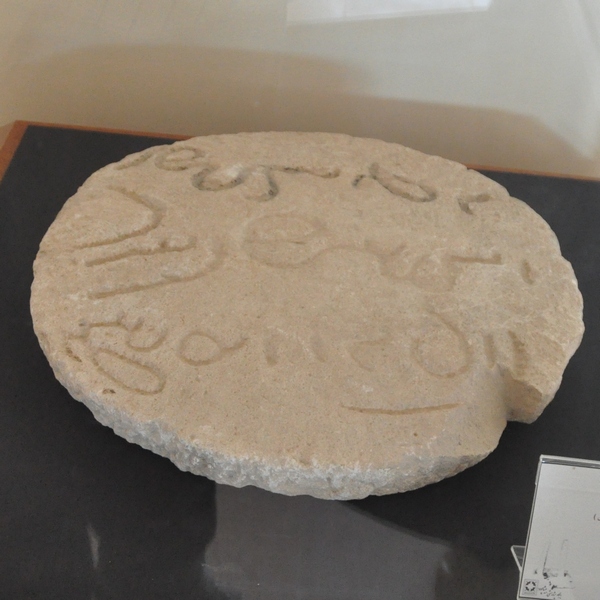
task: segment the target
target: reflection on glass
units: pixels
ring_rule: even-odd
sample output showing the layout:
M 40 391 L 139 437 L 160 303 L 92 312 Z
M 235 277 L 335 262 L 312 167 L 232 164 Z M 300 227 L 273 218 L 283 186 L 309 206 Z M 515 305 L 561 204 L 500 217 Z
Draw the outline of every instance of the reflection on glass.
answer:
M 100 559 L 99 548 L 100 550 L 100 536 L 96 531 L 91 523 L 87 523 L 86 529 L 88 536 L 90 548 L 91 558 L 92 565 L 94 570 L 98 570 Z
M 404 597 L 414 600 L 500 600 L 513 597 L 518 584 L 518 572 L 505 545 L 496 549 L 501 560 L 494 560 L 477 551 L 467 533 L 464 515 L 453 519 L 463 539 L 441 540 L 448 516 L 458 517 L 453 509 L 423 501 L 423 494 L 412 494 L 413 501 L 423 506 L 429 528 L 425 533 L 411 504 L 411 495 L 399 494 L 369 501 L 343 502 L 320 500 L 307 496 L 287 497 L 251 487 L 240 489 L 227 486 L 216 486 L 217 528 L 202 557 L 201 567 L 205 583 L 231 600 L 280 600 L 290 598 L 329 600 L 397 600 Z M 382 502 L 398 514 L 398 523 L 375 508 Z M 495 547 L 497 540 L 483 533 L 482 544 Z M 413 520 L 415 527 L 405 526 Z
M 423 537 L 408 530 L 398 528 L 358 510 L 350 503 L 320 500 L 307 496 L 287 497 L 251 487 L 240 489 L 227 486 L 217 486 L 216 504 L 217 528 L 205 551 L 203 569 L 205 579 L 230 598 L 242 598 L 246 600 L 285 600 L 293 598 L 329 600 L 395 600 L 406 598 L 413 600 L 436 600 L 435 588 L 438 565 L 450 549 L 443 541 Z
M 430 14 L 487 10 L 490 6 L 493 0 L 327 0 L 289 0 L 287 7 L 287 23 L 299 23 L 362 20 L 412 16 Z

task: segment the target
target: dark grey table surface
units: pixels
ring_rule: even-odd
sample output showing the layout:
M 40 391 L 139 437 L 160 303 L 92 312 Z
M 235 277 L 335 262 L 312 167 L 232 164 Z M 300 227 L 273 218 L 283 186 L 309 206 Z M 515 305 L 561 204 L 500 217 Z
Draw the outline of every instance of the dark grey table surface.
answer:
M 345 600 L 514 599 L 519 576 L 509 546 L 525 542 L 539 455 L 543 453 L 600 460 L 600 182 L 502 172 L 484 172 L 539 212 L 557 233 L 564 255 L 573 263 L 584 299 L 586 331 L 583 343 L 569 365 L 556 398 L 534 425 L 509 424 L 496 451 L 480 464 L 452 478 L 413 492 L 346 502 L 280 496 L 254 488 L 234 489 L 179 471 L 171 462 L 129 443 L 96 422 L 87 408 L 72 399 L 55 379 L 33 333 L 28 301 L 33 262 L 40 241 L 59 209 L 93 171 L 128 154 L 165 141 L 159 138 L 29 125 L 0 185 L 0 599 L 192 599 Z

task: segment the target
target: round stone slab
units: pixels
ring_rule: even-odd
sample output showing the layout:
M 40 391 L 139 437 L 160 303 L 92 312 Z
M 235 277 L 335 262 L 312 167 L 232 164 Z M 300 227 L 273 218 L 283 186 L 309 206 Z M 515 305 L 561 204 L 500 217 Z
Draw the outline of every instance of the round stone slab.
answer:
M 254 133 L 196 138 L 132 155 L 95 173 L 65 205 L 40 245 L 30 303 L 36 334 L 57 377 L 75 398 L 87 404 L 97 419 L 123 437 L 172 460 L 180 468 L 235 486 L 254 485 L 285 494 L 308 494 L 323 498 L 348 499 L 413 489 L 446 478 L 485 458 L 496 446 L 507 420 L 534 421 L 554 396 L 568 360 L 579 345 L 583 333 L 581 296 L 570 264 L 562 258 L 556 236 L 536 213 L 493 181 L 454 162 L 381 141 L 314 133 Z

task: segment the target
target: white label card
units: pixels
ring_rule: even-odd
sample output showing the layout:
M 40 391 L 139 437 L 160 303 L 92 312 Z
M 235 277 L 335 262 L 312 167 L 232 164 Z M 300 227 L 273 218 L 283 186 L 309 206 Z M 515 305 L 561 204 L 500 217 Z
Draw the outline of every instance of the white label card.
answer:
M 541 456 L 538 470 L 536 488 L 517 599 L 600 600 L 600 462 L 548 456 Z

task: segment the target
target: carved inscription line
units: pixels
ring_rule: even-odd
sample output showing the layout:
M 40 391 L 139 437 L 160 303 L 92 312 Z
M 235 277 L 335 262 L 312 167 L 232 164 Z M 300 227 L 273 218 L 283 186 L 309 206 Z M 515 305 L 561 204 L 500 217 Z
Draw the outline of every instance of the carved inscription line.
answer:
M 403 256 L 407 251 L 406 245 L 401 245 L 391 251 L 385 252 L 372 244 L 365 246 L 365 251 L 375 255 L 379 261 L 382 275 L 398 281 L 406 280 L 426 291 L 437 292 L 449 291 L 453 288 L 460 273 L 457 268 L 456 264 L 464 264 L 503 265 L 502 255 L 496 253 L 488 257 L 484 256 L 472 256 L 450 255 L 442 256 L 438 261 L 434 260 L 434 254 L 423 254 L 414 258 L 410 266 L 404 264 Z M 439 266 L 443 266 L 443 271 L 439 271 Z
M 473 256 L 466 256 L 450 255 L 449 260 L 460 263 L 468 263 L 472 264 L 475 263 L 489 265 L 499 265 L 503 264 L 502 258 L 500 254 L 496 253 L 489 257 Z
M 192 185 L 201 191 L 221 191 L 245 184 L 249 187 L 247 197 L 256 200 L 268 200 L 273 198 L 279 193 L 279 188 L 273 178 L 273 173 L 277 172 L 310 174 L 325 179 L 337 178 L 342 172 L 338 167 L 315 167 L 274 165 L 257 165 L 247 166 L 239 164 L 223 167 L 206 165 L 203 169 L 192 177 Z M 406 175 L 396 173 L 391 170 L 381 166 L 377 163 L 372 163 L 368 169 L 368 174 L 361 174 L 355 177 L 351 184 L 357 188 L 363 180 L 368 178 L 374 180 L 391 193 L 410 201 L 419 203 L 434 201 L 437 197 L 437 191 L 424 181 L 416 181 Z
M 447 403 L 447 404 L 408 408 L 404 409 L 392 409 L 370 408 L 342 405 L 345 409 L 363 414 L 381 415 L 388 416 L 407 416 L 432 413 L 451 410 L 458 408 L 460 405 L 457 403 Z
M 162 344 L 166 337 L 166 330 L 160 328 L 156 329 L 148 328 L 142 319 L 126 323 L 126 316 L 121 316 L 116 319 L 111 320 L 81 323 L 81 333 L 77 335 L 70 335 L 66 345 L 67 354 L 77 361 L 82 362 L 80 355 L 75 353 L 72 346 L 75 342 L 85 349 L 89 359 L 99 372 L 124 388 L 145 395 L 159 393 L 165 387 L 167 377 L 159 367 L 144 359 L 140 358 L 139 353 L 154 351 Z M 107 340 L 92 340 L 91 335 L 93 330 L 114 329 L 124 329 L 127 333 L 125 340 L 125 349 L 115 350 L 112 343 Z
M 328 354 L 327 350 L 326 345 L 319 331 L 315 329 L 312 334 L 310 340 L 310 347 L 317 359 L 321 362 L 327 362 L 328 358 Z
M 219 243 L 215 248 L 206 250 L 208 255 L 203 258 L 197 257 L 187 257 L 187 262 L 183 263 L 183 267 L 190 267 L 190 272 L 182 271 L 182 264 L 177 264 L 163 268 L 162 273 L 148 265 L 151 271 L 146 274 L 148 278 L 142 282 L 112 283 L 92 290 L 87 294 L 90 299 L 99 299 L 151 289 L 175 283 L 181 283 L 191 281 L 207 275 L 217 269 L 224 259 L 224 249 Z
M 529 356 L 525 344 L 520 338 L 516 332 L 512 330 L 508 330 L 504 333 L 508 338 L 509 342 L 508 347 L 510 350 L 509 365 L 501 365 L 501 355 L 497 347 L 500 342 L 497 343 L 498 333 L 490 333 L 483 336 L 484 351 L 486 356 L 488 368 L 492 368 L 497 365 L 509 368 L 515 378 L 523 377 L 529 364 Z
M 168 378 L 161 369 L 148 360 L 142 358 L 141 352 L 149 353 L 158 349 L 168 336 L 165 323 L 146 323 L 142 318 L 134 319 L 122 315 L 114 319 L 79 323 L 80 333 L 70 335 L 67 344 L 67 354 L 74 360 L 81 362 L 81 354 L 74 351 L 71 344 L 76 342 L 100 372 L 125 388 L 144 394 L 159 393 L 164 387 Z M 472 362 L 471 348 L 464 334 L 444 316 L 432 313 L 438 324 L 422 325 L 415 331 L 405 333 L 412 338 L 409 355 L 414 363 L 431 375 L 444 378 L 455 377 L 465 372 Z M 328 360 L 333 352 L 316 327 L 312 327 L 307 337 L 303 338 L 284 330 L 266 328 L 260 348 L 268 365 L 274 366 L 284 360 L 293 364 L 308 358 L 323 362 Z M 251 337 L 241 335 L 235 343 L 223 343 L 218 336 L 203 330 L 195 330 L 183 336 L 173 348 L 181 361 L 193 367 L 206 366 L 227 358 L 251 342 Z M 384 366 L 386 370 L 397 361 L 394 336 L 383 339 L 350 342 L 345 346 L 349 357 L 360 367 L 370 372 Z M 409 414 L 454 408 L 459 405 L 448 404 L 437 407 L 418 407 L 392 411 L 382 408 L 344 407 L 359 412 L 378 414 Z M 447 362 L 439 351 L 440 340 L 452 355 L 460 354 L 459 360 Z M 375 350 L 375 354 L 367 354 L 364 358 L 352 351 L 356 346 Z M 120 339 L 109 333 L 112 328 L 124 330 L 127 336 Z M 520 351 L 518 338 L 512 337 L 516 352 Z M 99 335 L 92 335 L 93 330 L 99 330 Z M 121 346 L 115 350 L 115 341 Z
M 115 170 L 122 170 L 141 165 L 157 152 L 159 147 L 154 147 L 145 150 L 132 156 L 127 157 L 115 165 Z
M 150 222 L 146 225 L 139 227 L 128 233 L 120 234 L 99 241 L 83 244 L 77 247 L 81 249 L 99 247 L 118 243 L 131 238 L 142 236 L 157 228 L 161 222 L 166 212 L 166 208 L 162 203 L 157 200 L 141 195 L 134 191 L 123 188 L 115 187 L 109 187 L 110 190 L 118 192 L 128 200 L 149 210 L 151 215 Z
M 424 275 L 417 272 L 427 266 L 424 264 L 433 257 L 427 254 L 416 257 L 407 273 L 400 275 L 394 272 L 392 261 L 398 257 L 406 250 L 406 246 L 401 246 L 387 254 L 376 253 L 370 249 L 349 245 L 340 244 L 321 249 L 310 255 L 292 264 L 289 260 L 272 258 L 257 258 L 256 253 L 250 255 L 266 265 L 282 268 L 290 268 L 299 267 L 326 254 L 342 250 L 362 253 L 373 256 L 380 262 L 381 274 L 395 280 L 400 281 L 406 280 L 423 289 L 430 291 L 449 291 L 454 285 L 459 274 L 457 270 L 452 268 L 452 263 L 494 265 L 503 265 L 502 255 L 495 254 L 490 257 L 462 256 L 451 255 L 444 258 L 449 271 L 443 274 L 432 274 L 431 277 L 438 281 L 438 285 L 434 284 L 428 284 L 424 279 Z M 305 242 L 294 242 L 299 245 Z M 445 289 L 436 289 L 440 287 Z
M 127 389 L 146 395 L 159 393 L 163 390 L 166 383 L 166 376 L 153 365 L 145 364 L 124 354 L 105 348 L 95 348 L 92 353 L 92 361 L 98 370 L 114 382 L 119 384 Z M 118 363 L 119 375 L 116 375 L 114 371 L 116 360 Z M 128 383 L 125 379 L 132 380 Z
M 432 368 L 427 362 L 423 353 L 423 348 L 424 340 L 421 338 L 415 338 L 411 346 L 411 354 L 416 362 L 427 372 L 434 376 L 441 378 L 453 378 L 465 373 L 469 369 L 473 362 L 473 351 L 465 334 L 445 316 L 439 313 L 430 312 L 430 315 L 437 320 L 453 335 L 455 340 L 458 340 L 459 352 L 462 356 L 462 364 L 444 369 L 438 368 Z M 452 358 L 456 358 L 455 354 Z
M 133 281 L 121 268 L 111 271 L 125 281 L 114 281 L 103 284 L 88 292 L 88 298 L 98 299 L 141 291 L 174 283 L 189 281 L 205 275 L 218 267 L 224 257 L 224 249 L 220 243 L 211 248 L 209 244 L 216 244 L 211 240 L 206 240 L 203 249 L 205 256 L 196 256 L 193 251 L 198 247 L 197 237 L 191 236 L 183 239 L 178 236 L 165 237 L 161 239 L 150 239 L 149 234 L 159 226 L 167 212 L 164 204 L 157 200 L 124 188 L 108 188 L 121 194 L 124 198 L 148 209 L 152 213 L 150 222 L 127 233 L 121 234 L 99 241 L 82 245 L 78 249 L 87 250 L 110 246 L 108 253 L 85 260 L 84 265 L 90 268 L 97 268 L 107 264 L 138 257 L 164 258 L 173 253 L 193 252 L 178 263 L 166 264 L 150 260 L 135 271 L 139 281 Z M 144 236 L 149 236 L 144 240 L 140 239 Z
M 312 175 L 326 179 L 336 178 L 340 175 L 341 171 L 338 167 L 315 167 L 295 166 L 293 167 L 281 165 L 274 165 L 270 168 L 275 171 L 279 171 L 289 173 L 303 173 Z
M 122 170 L 139 166 L 147 161 L 154 156 L 155 158 L 154 163 L 157 168 L 170 171 L 181 171 L 197 165 L 197 160 L 206 156 L 206 154 L 203 150 L 189 146 L 157 146 L 145 150 L 131 157 L 127 157 L 115 165 L 115 170 Z
M 247 190 L 245 196 L 249 199 L 260 201 L 270 200 L 279 194 L 279 188 L 272 175 L 277 172 L 310 174 L 325 179 L 336 178 L 342 173 L 339 167 L 315 167 L 274 165 L 250 165 L 236 164 L 223 167 L 207 164 L 191 178 L 192 185 L 200 191 L 222 191 L 245 184 Z M 438 190 L 426 181 L 415 179 L 401 172 L 382 166 L 378 163 L 372 163 L 368 168 L 366 173 L 358 174 L 352 181 L 352 186 L 358 189 L 364 180 L 369 179 L 376 182 L 392 194 L 414 203 L 425 203 L 435 201 L 438 197 Z M 490 202 L 493 198 L 491 194 L 485 192 L 471 194 L 457 199 L 461 211 L 467 215 L 474 216 L 471 204 Z
M 457 377 L 468 371 L 473 362 L 473 354 L 471 346 L 464 333 L 444 316 L 431 312 L 430 320 L 423 323 L 418 327 L 412 325 L 401 332 L 401 336 L 409 341 L 408 358 L 418 367 L 434 377 L 444 379 Z M 291 363 L 307 359 L 315 359 L 325 363 L 330 356 L 340 354 L 325 341 L 313 324 L 308 335 L 303 337 L 278 329 L 268 329 L 263 335 L 261 349 L 266 363 L 271 366 L 279 364 L 283 359 Z M 344 352 L 357 366 L 366 371 L 374 372 L 383 368 L 387 370 L 397 363 L 399 350 L 396 344 L 400 339 L 396 334 L 374 339 L 350 340 L 343 342 Z
M 431 287 L 422 282 L 423 276 L 419 276 L 418 271 L 426 267 L 426 262 L 432 260 L 432 255 L 426 254 L 415 257 L 410 268 L 407 273 L 397 274 L 394 268 L 393 261 L 398 259 L 408 248 L 403 244 L 388 252 L 384 252 L 376 248 L 368 242 L 362 247 L 349 244 L 338 244 L 322 247 L 327 241 L 324 235 L 319 238 L 319 232 L 315 232 L 303 240 L 259 240 L 247 239 L 246 246 L 248 252 L 252 258 L 269 266 L 281 268 L 290 268 L 299 267 L 311 262 L 324 255 L 340 251 L 347 251 L 367 254 L 376 258 L 380 264 L 381 274 L 399 281 L 406 280 L 424 289 Z M 503 261 L 501 255 L 496 253 L 488 257 L 482 256 L 464 256 L 454 255 L 444 256 L 442 260 L 450 271 L 442 275 L 436 274 L 437 279 L 445 277 L 451 280 L 443 285 L 450 290 L 459 274 L 453 267 L 453 263 L 465 264 L 502 265 Z M 306 247 L 313 241 L 318 242 L 313 245 L 312 250 Z M 296 253 L 289 252 L 296 246 Z
M 481 193 L 468 196 L 469 197 L 459 199 L 458 203 L 461 210 L 466 214 L 474 216 L 474 214 L 470 204 L 478 203 L 482 203 L 490 201 L 493 198 L 487 193 Z
M 275 172 L 310 174 L 322 178 L 328 179 L 338 177 L 341 171 L 335 167 L 316 167 L 272 165 L 255 165 L 247 166 L 240 164 L 226 167 L 206 166 L 192 177 L 191 184 L 200 191 L 221 191 L 243 185 L 246 189 L 245 194 L 246 198 L 257 201 L 263 201 L 270 200 L 277 196 L 280 190 L 273 176 Z
M 329 355 L 329 351 L 323 338 L 317 329 L 312 329 L 310 334 L 307 340 L 303 340 L 282 330 L 269 328 L 263 336 L 262 343 L 262 352 L 268 365 L 273 366 L 279 363 L 284 355 L 287 360 L 293 361 L 304 355 L 314 358 L 320 362 L 327 362 Z
M 244 184 L 249 188 L 246 195 L 250 199 L 261 201 L 273 199 L 279 192 L 279 188 L 272 176 L 273 172 L 304 173 L 324 178 L 336 178 L 342 173 L 339 167 L 290 166 L 281 164 L 261 165 L 231 165 L 226 167 L 211 165 L 206 159 L 207 153 L 199 148 L 188 146 L 160 146 L 146 150 L 130 158 L 126 158 L 114 167 L 119 170 L 139 166 L 154 156 L 154 163 L 157 168 L 170 171 L 180 171 L 201 165 L 201 170 L 192 177 L 192 185 L 202 191 L 221 191 Z M 434 186 L 425 181 L 415 179 L 395 169 L 372 163 L 365 173 L 357 175 L 351 182 L 357 188 L 364 179 L 374 180 L 391 193 L 412 202 L 422 203 L 437 200 L 438 193 Z M 470 194 L 457 200 L 460 210 L 467 215 L 474 216 L 471 204 L 488 202 L 493 199 L 488 192 Z
M 133 350 L 145 352 L 157 349 L 165 339 L 167 334 L 163 327 L 150 327 L 141 319 L 129 324 L 125 324 L 125 317 L 121 317 L 115 320 L 88 322 L 81 324 L 81 333 L 73 338 L 79 338 L 88 339 L 93 329 L 112 328 L 119 328 L 127 331 L 126 345 Z M 140 339 L 135 342 L 135 336 L 141 332 L 145 333 L 142 344 Z
M 426 291 L 438 293 L 450 291 L 454 286 L 460 274 L 459 266 L 475 264 L 488 265 L 504 265 L 502 256 L 498 253 L 487 256 L 460 255 L 454 254 L 437 257 L 433 254 L 423 254 L 416 256 L 407 255 L 408 250 L 405 244 L 401 244 L 395 248 L 388 250 L 381 248 L 374 242 L 366 240 L 362 246 L 349 244 L 334 243 L 324 225 L 297 215 L 277 214 L 259 218 L 250 225 L 244 244 L 246 251 L 251 258 L 266 265 L 279 268 L 294 268 L 313 262 L 325 254 L 340 251 L 362 252 L 377 259 L 381 275 L 397 281 L 407 281 Z
M 522 278 L 526 283 L 531 285 L 535 283 L 535 279 L 533 271 L 531 264 L 526 260 L 522 260 L 520 272 Z
M 174 252 L 182 252 L 197 247 L 197 239 L 192 236 L 185 241 L 181 241 L 170 239 L 165 239 L 153 244 L 143 245 L 113 254 L 86 260 L 84 264 L 89 267 L 105 264 L 128 258 L 135 256 L 149 256 Z
M 307 249 L 304 256 L 298 252 L 294 257 L 293 253 L 286 252 L 287 256 L 268 256 L 269 250 L 273 249 L 274 243 L 254 243 L 249 253 L 252 258 L 266 265 L 278 268 L 296 268 L 315 261 L 318 258 L 330 253 L 334 253 L 338 251 L 346 251 L 362 253 L 361 249 L 354 246 L 341 244 L 322 248 Z M 307 245 L 307 242 L 284 242 L 290 245 L 295 244 L 299 246 Z M 279 254 L 283 254 L 281 247 L 276 249 Z M 299 252 L 302 249 L 298 248 Z
M 86 350 L 83 356 L 87 355 L 90 361 L 99 372 L 121 387 L 145 395 L 156 394 L 164 389 L 167 379 L 164 373 L 154 365 L 148 362 L 139 360 L 139 358 L 130 353 L 118 352 L 102 345 L 93 345 L 88 340 L 72 337 L 65 347 L 66 354 L 79 363 L 83 362 L 79 354 L 75 353 L 71 344 L 75 341 L 83 343 Z M 102 393 L 116 393 L 113 389 Z M 138 348 L 133 348 L 138 351 L 146 349 Z
M 433 254 L 422 254 L 412 258 L 407 262 L 407 247 L 404 243 L 390 250 L 383 249 L 374 242 L 366 240 L 363 245 L 335 243 L 325 225 L 298 215 L 276 214 L 260 218 L 250 224 L 245 239 L 245 248 L 250 257 L 266 265 L 279 268 L 292 268 L 301 266 L 314 261 L 325 254 L 342 250 L 347 251 L 361 252 L 377 258 L 381 275 L 399 281 L 408 281 L 424 290 L 434 292 L 443 292 L 452 290 L 460 273 L 459 265 L 481 264 L 486 265 L 503 265 L 503 258 L 498 252 L 487 256 L 449 254 L 437 257 Z
M 158 328 L 147 325 L 142 318 L 128 321 L 127 316 L 121 315 L 115 319 L 80 323 L 80 333 L 70 335 L 65 346 L 68 356 L 78 362 L 83 362 L 80 356 L 86 356 L 100 373 L 123 388 L 147 395 L 161 392 L 166 385 L 167 376 L 161 369 L 141 355 L 158 349 L 167 338 L 167 329 L 159 324 Z M 175 347 L 175 353 L 182 362 L 192 366 L 206 366 L 228 357 L 246 345 L 248 338 L 242 337 L 233 344 L 223 344 L 213 335 L 201 330 L 197 330 L 184 335 Z M 124 330 L 127 334 L 119 348 L 115 349 L 115 336 L 106 335 L 112 329 Z M 77 344 L 81 352 L 75 353 L 72 346 L 73 342 Z M 99 336 L 91 335 L 94 330 L 99 331 Z
M 181 283 L 194 280 L 206 274 L 208 271 L 198 273 L 192 273 L 188 275 L 171 274 L 167 273 L 160 276 L 160 278 L 144 283 L 115 286 L 97 290 L 89 293 L 88 297 L 92 299 L 99 299 L 151 289 L 174 283 Z
M 508 334 L 511 340 L 514 361 L 513 366 L 515 377 L 520 378 L 525 374 L 529 361 L 529 357 L 527 353 L 525 345 L 516 332 L 509 330 Z
M 367 371 L 374 371 L 376 367 L 372 363 L 372 353 L 381 359 L 387 354 L 393 354 L 393 344 L 394 340 L 390 337 L 384 337 L 379 339 L 358 341 L 348 345 L 348 352 L 351 357 L 358 366 Z
M 171 171 L 180 171 L 185 170 L 197 164 L 197 160 L 205 156 L 205 152 L 195 147 L 180 146 L 178 147 L 171 147 L 170 151 L 159 153 L 155 159 L 155 165 L 161 169 Z
M 227 346 L 222 344 L 213 336 L 203 331 L 193 331 L 185 336 L 181 341 L 178 347 L 177 353 L 180 359 L 191 366 L 203 366 L 212 364 L 232 354 L 243 347 L 247 342 L 247 338 L 241 338 L 237 343 Z
M 424 182 L 416 181 L 405 175 L 394 173 L 393 171 L 383 168 L 378 163 L 373 163 L 369 169 L 369 176 L 393 194 L 402 197 L 407 200 L 418 203 L 434 201 L 437 197 L 437 193 L 435 189 Z
M 484 351 L 487 361 L 488 368 L 493 368 L 497 363 L 497 353 L 495 345 L 494 338 L 492 334 L 485 334 L 483 337 Z
M 263 350 L 266 361 L 270 366 L 276 365 L 279 361 L 279 352 L 273 333 L 265 337 L 264 340 Z
M 83 361 L 79 356 L 79 355 L 75 353 L 69 342 L 67 342 L 64 347 L 65 349 L 65 353 L 73 360 L 74 360 L 79 363 L 82 363 Z

